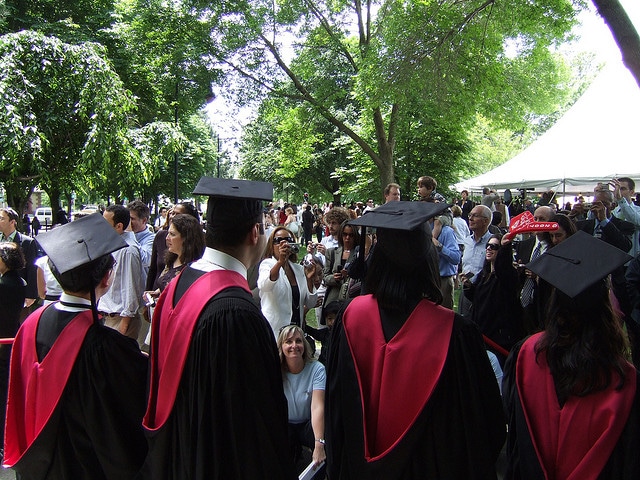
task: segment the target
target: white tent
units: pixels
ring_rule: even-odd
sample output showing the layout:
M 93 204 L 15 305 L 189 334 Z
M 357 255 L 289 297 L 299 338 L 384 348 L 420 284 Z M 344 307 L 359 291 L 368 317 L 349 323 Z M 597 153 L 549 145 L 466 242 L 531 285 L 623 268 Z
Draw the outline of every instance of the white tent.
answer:
M 485 187 L 496 189 L 553 189 L 557 192 L 591 192 L 598 181 L 607 182 L 616 176 L 628 176 L 640 183 L 640 90 L 629 72 L 621 66 L 606 66 L 575 104 L 546 132 L 526 149 L 502 165 L 482 175 L 460 182 L 455 186 L 458 191 L 464 189 L 477 191 Z

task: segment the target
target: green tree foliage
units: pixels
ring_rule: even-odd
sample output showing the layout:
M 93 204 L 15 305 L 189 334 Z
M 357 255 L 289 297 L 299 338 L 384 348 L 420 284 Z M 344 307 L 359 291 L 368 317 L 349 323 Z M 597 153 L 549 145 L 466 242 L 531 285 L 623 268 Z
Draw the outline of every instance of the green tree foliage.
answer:
M 180 198 L 188 198 L 192 196 L 192 192 L 200 177 L 205 174 L 213 176 L 217 157 L 217 145 L 211 133 L 211 128 L 207 123 L 202 112 L 197 112 L 181 121 L 179 129 L 168 123 L 157 122 L 144 126 L 136 135 L 136 148 L 142 153 L 148 164 L 156 166 L 149 180 L 142 189 L 134 190 L 144 201 L 149 202 L 157 197 L 159 192 L 174 192 L 174 152 L 177 152 L 178 166 L 178 194 Z
M 57 206 L 61 191 L 68 192 L 81 183 L 92 189 L 107 172 L 137 171 L 141 166 L 138 157 L 127 139 L 127 115 L 133 108 L 132 100 L 119 78 L 104 59 L 104 49 L 97 44 L 87 43 L 76 45 L 66 44 L 57 39 L 29 31 L 0 36 L 0 173 L 0 177 L 8 193 L 8 200 L 17 207 L 22 207 L 26 194 L 38 183 L 48 193 L 53 206 Z
M 139 107 L 139 123 L 144 124 L 154 121 L 172 121 L 188 117 L 201 108 L 211 91 L 211 83 L 219 78 L 219 73 L 212 65 L 212 53 L 215 47 L 210 40 L 210 27 L 205 17 L 194 15 L 182 1 L 168 2 L 160 0 L 124 0 L 119 2 L 115 17 L 117 21 L 111 30 L 115 38 L 112 56 L 125 85 L 136 95 Z
M 544 3 L 513 0 L 502 2 L 457 1 L 381 2 L 304 0 L 283 2 L 252 0 L 211 5 L 194 2 L 194 7 L 200 7 L 199 16 L 209 16 L 215 41 L 214 55 L 218 63 L 237 75 L 240 97 L 255 98 L 258 90 L 304 104 L 350 139 L 373 162 L 380 175 L 380 186 L 397 179 L 396 170 L 400 132 L 410 132 L 401 122 L 413 122 L 417 115 L 433 115 L 424 119 L 425 133 L 433 137 L 429 151 L 416 150 L 417 154 L 441 154 L 440 161 L 456 172 L 458 156 L 469 147 L 459 133 L 473 125 L 477 113 L 483 114 L 493 122 L 517 128 L 523 125 L 527 114 L 548 113 L 561 103 L 562 83 L 566 75 L 548 48 L 566 39 L 581 1 L 553 0 Z M 358 111 L 357 120 L 340 118 L 336 104 L 356 104 Z M 332 85 L 328 72 L 340 71 L 340 82 Z M 452 150 L 433 144 L 440 135 Z
M 112 110 L 113 127 L 122 137 L 101 138 L 85 146 L 76 141 L 75 159 L 99 155 L 108 157 L 109 161 L 88 163 L 85 168 L 58 168 L 51 157 L 42 156 L 41 163 L 47 167 L 45 176 L 39 172 L 22 173 L 20 178 L 27 179 L 24 196 L 36 184 L 49 191 L 53 203 L 61 193 L 70 198 L 74 189 L 79 198 L 146 198 L 173 193 L 173 164 L 177 154 L 180 168 L 180 195 L 188 196 L 197 178 L 206 172 L 211 173 L 211 164 L 218 154 L 211 148 L 212 132 L 201 123 L 199 111 L 216 75 L 209 58 L 208 23 L 192 15 L 181 2 L 122 0 L 43 1 L 9 0 L 0 6 L 0 29 L 16 32 L 27 28 L 45 35 L 47 42 L 58 42 L 66 56 L 64 67 L 70 72 L 69 79 L 47 84 L 52 73 L 29 78 L 32 96 L 23 98 L 22 107 L 30 108 L 33 122 L 48 125 L 49 131 L 67 132 L 85 129 L 75 116 L 53 113 L 56 108 L 62 112 L 75 97 L 61 87 L 79 72 L 92 73 L 80 56 L 66 53 L 91 46 L 112 75 L 103 88 L 113 87 L 112 79 L 119 81 L 112 94 L 106 98 L 98 88 L 94 103 L 106 101 L 105 105 L 92 105 L 95 111 L 117 108 L 113 103 L 120 93 L 125 94 L 127 100 L 118 111 Z M 34 150 L 57 147 L 41 132 L 34 133 Z M 15 149 L 4 153 L 16 165 L 21 165 Z M 6 142 L 29 142 L 24 131 Z M 41 105 L 39 92 L 47 92 L 48 110 Z M 40 49 L 34 36 L 34 63 Z M 45 50 L 43 63 L 52 72 Z M 4 77 L 9 84 L 20 76 Z M 90 135 L 103 134 L 97 131 Z

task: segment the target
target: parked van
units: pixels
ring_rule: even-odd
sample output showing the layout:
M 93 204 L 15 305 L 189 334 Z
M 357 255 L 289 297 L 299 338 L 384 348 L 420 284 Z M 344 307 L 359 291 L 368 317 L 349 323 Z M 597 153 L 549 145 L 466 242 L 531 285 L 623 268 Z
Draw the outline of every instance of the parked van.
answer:
M 44 228 L 53 224 L 53 215 L 51 207 L 38 207 L 35 212 L 35 217 L 37 217 L 40 223 L 42 228 Z

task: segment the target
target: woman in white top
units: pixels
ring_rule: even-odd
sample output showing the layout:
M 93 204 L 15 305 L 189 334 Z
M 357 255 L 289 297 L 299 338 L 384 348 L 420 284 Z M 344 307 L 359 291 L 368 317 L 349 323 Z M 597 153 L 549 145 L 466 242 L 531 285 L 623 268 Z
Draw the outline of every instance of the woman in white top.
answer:
M 289 439 L 294 462 L 298 460 L 302 446 L 306 446 L 313 451 L 312 458 L 316 467 L 326 460 L 324 437 L 324 407 L 326 376 L 325 367 L 319 362 L 312 360 L 310 346 L 304 337 L 303 329 L 295 325 L 284 326 L 277 337 L 277 343 L 283 376 L 283 386 L 288 405 L 288 421 Z
M 297 263 L 297 253 L 293 251 L 292 246 L 296 244 L 295 236 L 285 227 L 279 226 L 270 235 L 265 252 L 264 259 L 259 265 L 258 286 L 262 312 L 269 322 L 276 337 L 281 328 L 290 324 L 303 325 L 304 317 L 304 307 L 312 308 L 316 306 L 317 297 L 313 283 L 315 272 L 315 264 L 305 268 Z

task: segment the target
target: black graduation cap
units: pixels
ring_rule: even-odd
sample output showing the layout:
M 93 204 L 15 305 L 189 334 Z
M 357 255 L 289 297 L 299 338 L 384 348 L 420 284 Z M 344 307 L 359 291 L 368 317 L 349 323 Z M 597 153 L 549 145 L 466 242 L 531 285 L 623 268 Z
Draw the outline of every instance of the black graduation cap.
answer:
M 109 222 L 99 213 L 95 213 L 38 235 L 35 239 L 45 252 L 60 274 L 62 274 L 127 246 L 127 244 L 115 230 Z
M 262 200 L 273 200 L 273 183 L 233 179 L 224 179 L 206 176 L 201 178 L 193 192 L 195 194 L 208 196 L 207 211 L 207 232 L 214 236 L 226 230 L 231 230 L 237 227 L 238 223 L 248 223 L 255 222 L 262 213 L 263 205 Z
M 394 201 L 382 205 L 356 219 L 349 222 L 351 225 L 376 228 L 377 241 L 374 248 L 393 260 L 396 265 L 406 268 L 412 265 L 418 265 L 424 256 L 429 256 L 432 249 L 431 232 L 428 220 L 440 214 L 452 205 L 444 203 L 424 202 Z M 364 256 L 366 236 L 362 234 L 359 256 L 359 262 L 364 262 Z
M 525 266 L 530 270 L 570 297 L 573 298 L 633 258 L 623 251 L 582 231 L 578 231 L 560 244 L 550 249 L 533 261 Z
M 194 194 L 220 198 L 266 200 L 273 200 L 273 187 L 272 183 L 266 182 L 251 181 L 239 179 L 225 179 L 205 176 L 200 178 L 199 182 L 193 192 Z
M 423 202 L 395 201 L 384 204 L 368 212 L 357 219 L 349 222 L 351 225 L 371 227 L 404 231 L 410 231 L 425 225 L 428 220 L 440 214 L 452 206 L 445 203 Z

